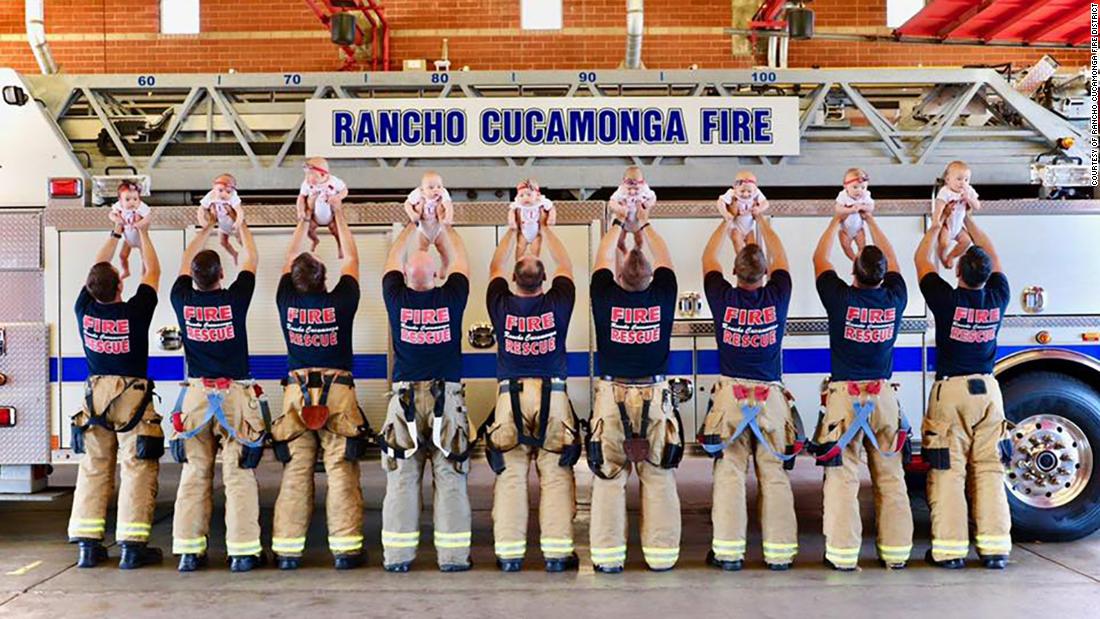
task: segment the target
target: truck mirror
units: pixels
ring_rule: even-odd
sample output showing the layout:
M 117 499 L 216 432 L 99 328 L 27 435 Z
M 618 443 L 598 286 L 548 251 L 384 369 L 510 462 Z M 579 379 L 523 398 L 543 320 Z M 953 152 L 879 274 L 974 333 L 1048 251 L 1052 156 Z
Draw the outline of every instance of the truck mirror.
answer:
M 16 106 L 24 106 L 29 100 L 27 93 L 19 86 L 10 85 L 4 87 L 2 90 L 2 96 L 5 103 Z

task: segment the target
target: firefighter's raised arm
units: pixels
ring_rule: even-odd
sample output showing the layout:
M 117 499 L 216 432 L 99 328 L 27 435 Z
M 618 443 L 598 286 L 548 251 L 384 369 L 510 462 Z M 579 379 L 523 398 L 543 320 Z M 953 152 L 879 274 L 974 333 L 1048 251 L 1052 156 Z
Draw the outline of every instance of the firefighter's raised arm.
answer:
M 841 222 L 840 217 L 833 217 L 819 240 L 813 256 L 815 278 L 830 270 L 835 270 L 831 262 L 830 257 L 839 226 Z

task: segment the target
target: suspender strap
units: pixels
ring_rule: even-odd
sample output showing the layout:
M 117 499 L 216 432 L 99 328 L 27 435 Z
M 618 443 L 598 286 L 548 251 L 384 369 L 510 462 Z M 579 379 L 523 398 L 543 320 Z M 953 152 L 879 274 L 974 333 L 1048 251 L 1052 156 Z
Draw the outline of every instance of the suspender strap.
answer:
M 226 391 L 221 389 L 213 389 L 207 388 L 206 393 L 208 404 L 207 410 L 201 422 L 192 429 L 185 432 L 180 433 L 178 438 L 191 439 L 204 429 L 213 418 L 224 429 L 229 437 L 240 444 L 253 448 L 262 448 L 264 441 L 263 437 L 255 441 L 247 440 L 238 433 L 227 418 L 223 408 L 223 404 L 226 397 Z M 186 388 L 181 390 L 181 399 L 183 393 Z
M 435 446 L 444 456 L 447 460 L 458 463 L 464 462 L 468 459 L 475 442 L 468 442 L 467 448 L 462 453 L 453 453 L 444 443 L 442 435 L 443 422 L 446 400 L 446 382 L 442 380 L 434 380 L 431 385 L 431 393 L 433 397 L 432 441 Z
M 112 432 L 121 433 L 129 432 L 137 426 L 153 396 L 154 382 L 148 379 L 132 378 L 125 381 L 123 387 L 108 403 L 102 414 L 97 413 L 94 406 L 94 394 L 91 377 L 85 381 L 85 404 L 89 418 L 87 423 L 77 429 L 84 430 L 93 425 L 99 426 Z M 116 429 L 108 423 L 107 417 L 111 409 L 127 390 L 133 388 L 142 380 L 146 381 L 144 388 L 144 395 L 127 422 L 120 428 Z
M 327 402 L 331 387 L 336 377 L 334 374 L 329 374 L 322 377 L 322 389 L 318 404 L 320 406 L 327 406 Z
M 651 403 L 651 399 L 644 399 L 641 411 L 641 424 L 640 433 L 634 433 L 632 424 L 627 413 L 624 400 L 617 402 L 626 439 L 646 438 L 648 431 L 648 427 L 650 422 L 649 413 Z
M 383 453 L 394 459 L 406 459 L 413 455 L 419 448 L 419 438 L 416 423 L 415 388 L 411 384 L 400 387 L 398 391 L 398 400 L 403 412 L 405 425 L 413 443 L 411 448 L 405 449 L 393 446 L 386 441 L 383 433 L 377 433 L 376 441 Z
M 862 432 L 876 450 L 886 457 L 892 457 L 903 450 L 910 431 L 910 426 L 904 415 L 899 415 L 899 428 L 894 449 L 888 451 L 881 448 L 878 443 L 876 434 L 870 424 L 870 420 L 874 412 L 877 397 L 854 401 L 852 405 L 854 414 L 852 422 L 830 450 L 823 454 L 816 457 L 819 462 L 826 462 L 840 455 L 846 446 Z M 871 395 L 877 396 L 877 392 Z
M 767 399 L 770 388 L 766 387 L 752 391 L 750 400 L 750 390 L 735 384 L 734 391 L 742 413 L 742 417 L 730 438 L 719 443 L 713 444 L 702 443 L 703 450 L 712 456 L 722 452 L 742 435 L 746 429 L 750 431 L 758 443 L 764 446 L 766 450 L 782 462 L 786 462 L 793 459 L 798 453 L 786 454 L 778 451 L 759 426 L 759 416 Z
M 510 379 L 507 385 L 512 411 L 512 417 L 516 428 L 519 443 L 528 446 L 536 448 L 543 448 L 548 427 L 550 407 L 550 396 L 554 386 L 550 378 L 540 378 L 541 384 L 540 408 L 538 416 L 538 430 L 536 435 L 525 434 L 523 417 L 520 399 L 520 394 L 524 388 L 524 384 L 518 379 Z M 560 390 L 564 390 L 563 383 Z

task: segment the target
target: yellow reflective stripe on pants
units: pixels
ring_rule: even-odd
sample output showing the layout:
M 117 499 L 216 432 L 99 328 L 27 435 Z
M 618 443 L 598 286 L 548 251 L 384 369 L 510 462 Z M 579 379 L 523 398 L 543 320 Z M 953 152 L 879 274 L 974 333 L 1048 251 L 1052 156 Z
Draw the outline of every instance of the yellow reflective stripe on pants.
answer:
M 517 558 L 523 558 L 526 548 L 526 541 L 520 541 L 518 542 L 499 542 L 495 543 L 495 553 L 498 557 L 506 559 Z
M 207 547 L 207 541 L 206 537 L 199 537 L 197 538 L 177 538 L 173 540 L 173 554 L 200 554 L 204 553 Z
M 625 563 L 626 557 L 626 545 L 621 546 L 604 548 L 598 548 L 594 547 L 590 549 L 592 560 L 596 565 L 612 565 Z
M 1007 554 L 1011 550 L 1012 542 L 1010 535 L 978 535 L 976 538 L 976 545 L 980 554 Z
M 227 551 L 230 556 L 240 556 L 259 555 L 262 551 L 262 546 L 258 539 L 253 541 L 236 543 L 227 541 Z
M 947 558 L 964 558 L 969 552 L 969 540 L 940 540 L 932 539 L 932 550 L 934 557 L 938 559 Z
M 466 532 L 450 533 L 434 532 L 434 545 L 438 548 L 468 548 L 471 544 L 471 532 Z
M 419 531 L 407 532 L 393 532 L 382 530 L 382 543 L 384 547 L 393 548 L 417 548 L 419 541 Z
M 909 560 L 911 553 L 912 545 L 902 546 L 891 546 L 877 545 L 880 558 L 888 563 L 893 562 L 905 562 Z
M 306 541 L 306 537 L 292 538 L 282 538 L 274 537 L 272 540 L 272 550 L 277 553 L 282 554 L 292 553 L 299 554 L 303 553 Z
M 730 540 L 712 539 L 712 549 L 716 559 L 723 560 L 738 560 L 742 558 L 746 549 L 746 540 Z
M 125 523 L 119 522 L 116 527 L 116 537 L 121 538 L 136 538 L 145 539 L 149 537 L 151 530 L 151 524 L 146 523 L 130 522 Z
M 540 543 L 541 551 L 545 554 L 567 554 L 575 551 L 573 540 L 569 538 L 541 538 Z
M 329 536 L 328 540 L 329 544 L 330 550 L 337 554 L 354 552 L 362 549 L 363 543 L 363 536 L 360 535 L 356 536 Z
M 661 567 L 670 566 L 676 563 L 679 557 L 680 549 L 677 547 L 668 548 L 658 547 L 643 547 L 643 552 L 646 563 L 653 567 Z
M 858 564 L 860 548 L 839 548 L 827 546 L 825 556 L 833 565 L 840 567 L 853 567 Z
M 80 537 L 86 535 L 97 535 L 101 536 L 105 531 L 106 519 L 95 519 L 78 518 L 70 520 L 68 531 L 69 537 Z
M 763 552 L 766 562 L 772 559 L 782 561 L 790 561 L 798 552 L 798 543 L 775 543 L 766 541 L 762 543 L 763 547 Z

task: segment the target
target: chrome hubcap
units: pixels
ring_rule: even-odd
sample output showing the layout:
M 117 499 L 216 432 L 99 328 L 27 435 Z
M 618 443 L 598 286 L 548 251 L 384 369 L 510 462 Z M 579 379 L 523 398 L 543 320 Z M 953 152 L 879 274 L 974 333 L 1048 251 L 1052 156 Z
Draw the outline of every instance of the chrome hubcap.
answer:
M 1005 483 L 1011 493 L 1018 499 L 1028 505 L 1041 508 L 1052 508 L 1069 503 L 1081 493 L 1088 483 L 1092 469 L 1092 451 L 1088 439 L 1078 426 L 1066 418 L 1056 415 L 1039 414 L 1020 421 L 1010 433 L 1013 450 L 1010 463 L 1006 470 Z

